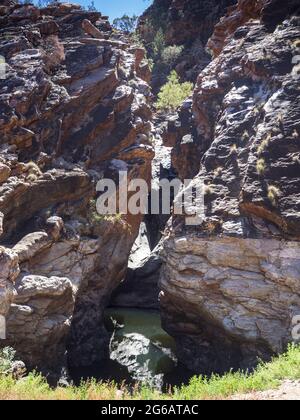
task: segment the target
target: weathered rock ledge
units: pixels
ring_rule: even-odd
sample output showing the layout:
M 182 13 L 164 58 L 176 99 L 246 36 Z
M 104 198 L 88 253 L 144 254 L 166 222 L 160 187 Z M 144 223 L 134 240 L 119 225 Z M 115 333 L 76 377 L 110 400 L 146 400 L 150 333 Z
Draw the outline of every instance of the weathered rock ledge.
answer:
M 5 78 L 0 80 L 0 224 L 1 228 L 0 275 L 0 314 L 7 317 L 7 339 L 0 344 L 15 346 L 18 355 L 30 368 L 37 367 L 44 370 L 58 370 L 66 361 L 66 350 L 69 364 L 82 365 L 101 359 L 107 351 L 107 335 L 102 323 L 102 314 L 111 293 L 125 275 L 129 253 L 139 230 L 141 216 L 104 219 L 96 214 L 92 199 L 96 199 L 96 182 L 103 177 L 115 179 L 120 169 L 127 170 L 129 180 L 134 176 L 150 181 L 153 152 L 151 142 L 151 111 L 148 105 L 150 87 L 140 76 L 147 75 L 142 49 L 130 44 L 126 37 L 114 34 L 107 18 L 96 12 L 84 11 L 78 6 L 70 4 L 51 5 L 40 10 L 32 5 L 19 5 L 12 1 L 5 1 L 0 10 L 0 53 L 6 60 Z
M 292 318 L 300 313 L 300 246 L 298 242 L 270 239 L 214 238 L 203 238 L 192 235 L 169 239 L 165 246 L 163 254 L 165 262 L 160 280 L 163 324 L 167 331 L 176 338 L 178 354 L 190 369 L 205 373 L 225 371 L 234 368 L 246 368 L 255 365 L 257 356 L 263 359 L 268 359 L 272 353 L 281 353 L 292 339 Z
M 285 2 L 239 0 L 236 6 L 232 7 L 216 27 L 208 45 L 214 52 L 215 58 L 199 75 L 192 99 L 185 102 L 178 114 L 170 119 L 164 137 L 166 144 L 173 145 L 172 159 L 180 178 L 193 177 L 193 186 L 204 182 L 205 204 L 205 216 L 201 226 L 185 227 L 183 218 L 174 216 L 167 229 L 163 252 L 164 262 L 160 280 L 161 293 L 161 306 L 164 328 L 177 339 L 179 357 L 182 362 L 200 373 L 252 366 L 259 357 L 265 358 L 282 351 L 292 339 L 292 321 L 294 316 L 300 314 L 300 136 L 299 67 L 299 6 L 292 0 Z

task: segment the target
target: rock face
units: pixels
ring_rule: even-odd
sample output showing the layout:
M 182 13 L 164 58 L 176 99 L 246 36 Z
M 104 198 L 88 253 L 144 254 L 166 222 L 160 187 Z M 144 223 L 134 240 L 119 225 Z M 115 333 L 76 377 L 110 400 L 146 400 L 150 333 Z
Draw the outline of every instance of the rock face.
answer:
M 299 17 L 297 2 L 259 1 L 240 0 L 219 23 L 208 44 L 216 57 L 199 75 L 193 97 L 192 110 L 192 125 L 184 125 L 175 136 L 166 130 L 165 139 L 175 143 L 174 149 L 181 150 L 183 137 L 189 131 L 196 139 L 184 152 L 198 168 L 193 180 L 194 185 L 205 184 L 205 218 L 202 225 L 186 228 L 180 217 L 173 217 L 172 226 L 164 245 L 164 264 L 161 279 L 161 304 L 164 328 L 176 338 L 180 360 L 199 373 L 254 365 L 257 356 L 265 358 L 284 349 L 292 339 L 292 316 L 300 314 L 300 183 L 299 179 L 300 169 L 299 36 Z M 181 165 L 180 154 L 175 152 L 176 169 L 183 179 L 188 173 L 186 164 Z M 178 117 L 173 125 L 183 120 Z
M 266 360 L 272 353 L 281 353 L 292 339 L 292 318 L 300 313 L 299 277 L 300 273 L 300 247 L 298 242 L 270 239 L 234 238 L 230 237 L 214 238 L 200 238 L 191 234 L 168 241 L 164 249 L 165 265 L 162 273 L 160 285 L 163 291 L 161 298 L 164 325 L 169 333 L 177 339 L 178 357 L 192 370 L 208 373 L 212 371 L 220 372 L 234 368 L 246 368 L 255 364 L 257 356 Z
M 160 255 L 162 248 L 162 235 L 170 214 L 147 214 L 141 226 L 139 234 L 131 251 L 128 264 L 128 269 L 124 280 L 116 290 L 112 297 L 110 304 L 113 306 L 149 309 L 159 309 L 159 291 L 158 284 L 162 262 Z M 166 130 L 164 118 L 153 118 L 154 127 L 153 130 L 153 143 L 155 151 L 155 155 L 152 161 L 152 191 L 159 191 L 159 183 L 161 179 L 172 179 L 175 175 L 172 165 L 171 152 L 173 148 L 165 146 L 162 137 Z
M 161 246 L 159 243 L 152 251 L 150 247 L 146 225 L 143 223 L 138 237 L 134 245 L 129 258 L 128 269 L 124 280 L 115 291 L 110 302 L 111 306 L 148 309 L 159 309 L 159 291 L 158 287 L 159 275 L 162 262 L 160 256 Z
M 177 72 L 183 79 L 188 80 L 195 81 L 199 73 L 210 61 L 210 56 L 205 50 L 205 46 L 207 41 L 213 32 L 214 28 L 220 17 L 224 15 L 227 8 L 235 3 L 235 0 L 165 0 L 154 0 L 153 4 L 149 7 L 141 17 L 139 23 L 139 33 L 151 51 L 153 41 L 158 30 L 162 29 L 164 34 L 166 45 L 181 45 L 185 48 L 175 64 Z M 161 80 L 154 74 L 155 80 L 153 80 L 154 88 L 156 83 L 161 84 Z
M 1 345 L 11 344 L 16 348 L 18 355 L 29 367 L 48 368 L 58 367 L 64 359 L 67 346 L 69 364 L 85 365 L 101 359 L 108 347 L 106 333 L 102 323 L 102 313 L 112 291 L 124 276 L 130 251 L 139 230 L 141 216 L 101 218 L 96 212 L 92 201 L 96 196 L 96 182 L 102 178 L 117 178 L 119 170 L 128 171 L 129 181 L 133 176 L 150 181 L 153 152 L 150 140 L 151 112 L 147 103 L 151 88 L 139 77 L 146 73 L 140 49 L 129 44 L 126 38 L 114 35 L 108 21 L 97 12 L 84 11 L 78 6 L 70 4 L 58 4 L 39 9 L 31 5 L 17 5 L 13 2 L 5 2 L 0 11 L 0 53 L 6 60 L 5 78 L 0 80 L 0 226 L 2 247 L 0 253 L 0 314 L 7 317 L 7 341 L 1 341 Z

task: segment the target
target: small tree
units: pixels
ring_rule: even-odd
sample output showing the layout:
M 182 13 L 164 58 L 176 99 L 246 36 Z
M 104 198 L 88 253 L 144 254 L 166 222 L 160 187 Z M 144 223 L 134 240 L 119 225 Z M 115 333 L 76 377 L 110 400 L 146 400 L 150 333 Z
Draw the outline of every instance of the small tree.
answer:
M 175 64 L 178 59 L 182 53 L 182 52 L 184 48 L 183 46 L 172 45 L 174 46 L 169 46 L 163 49 L 161 56 L 162 63 L 166 65 L 170 68 L 172 68 Z
M 157 32 L 155 36 L 152 44 L 152 48 L 154 55 L 155 58 L 158 59 L 161 57 L 162 53 L 166 46 L 164 33 L 162 29 L 160 28 Z
M 131 33 L 135 31 L 137 25 L 138 17 L 139 16 L 133 15 L 134 16 L 129 16 L 125 14 L 122 17 L 114 19 L 113 24 L 113 25 L 115 28 L 127 33 Z
M 171 72 L 168 78 L 168 82 L 162 87 L 158 95 L 158 100 L 155 105 L 158 110 L 165 111 L 172 111 L 176 110 L 187 97 L 191 95 L 193 88 L 193 84 L 189 82 L 180 83 L 178 76 L 175 70 Z

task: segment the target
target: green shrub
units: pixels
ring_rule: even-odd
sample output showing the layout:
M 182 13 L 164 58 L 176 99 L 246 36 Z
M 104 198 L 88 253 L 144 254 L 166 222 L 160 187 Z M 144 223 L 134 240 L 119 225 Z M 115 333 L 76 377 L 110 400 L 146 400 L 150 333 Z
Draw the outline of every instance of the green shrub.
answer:
M 165 48 L 166 44 L 165 43 L 165 36 L 163 31 L 161 28 L 157 31 L 152 44 L 152 48 L 154 56 L 154 58 L 158 59 L 161 57 L 162 53 Z
M 268 147 L 272 136 L 270 132 L 262 141 L 261 143 L 258 147 L 257 152 L 258 156 L 260 156 L 265 152 Z
M 144 44 L 142 39 L 138 32 L 134 31 L 131 35 L 130 34 L 131 40 L 136 46 L 144 48 Z
M 5 347 L 2 349 L 0 349 L 0 375 L 3 374 L 4 374 L 9 371 L 11 367 L 14 360 L 15 354 L 16 353 L 14 349 L 10 347 Z
M 193 84 L 189 82 L 180 83 L 178 76 L 176 71 L 172 71 L 168 78 L 167 82 L 161 89 L 158 95 L 158 99 L 155 105 L 157 109 L 162 111 L 165 110 L 176 110 L 186 98 L 190 96 L 192 92 L 193 88 Z
M 111 214 L 105 214 L 105 215 L 97 213 L 96 200 L 92 199 L 89 203 L 89 211 L 88 216 L 90 223 L 94 225 L 101 224 L 104 222 L 114 223 L 112 224 L 118 223 L 123 226 L 129 229 L 130 228 L 127 224 L 125 220 L 123 220 L 123 216 L 121 213 Z
M 170 68 L 172 68 L 173 67 L 180 56 L 182 54 L 184 47 L 182 46 L 172 45 L 174 46 L 169 46 L 163 49 L 161 56 L 162 63 L 166 65 Z

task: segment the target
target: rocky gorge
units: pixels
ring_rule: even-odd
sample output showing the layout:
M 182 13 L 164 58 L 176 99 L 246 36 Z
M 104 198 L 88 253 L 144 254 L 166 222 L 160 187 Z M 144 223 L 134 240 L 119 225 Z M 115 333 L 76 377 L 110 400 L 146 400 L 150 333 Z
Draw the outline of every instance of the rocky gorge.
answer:
M 143 57 L 143 50 L 135 48 L 124 39 L 114 37 L 108 20 L 99 13 L 84 11 L 79 6 L 67 4 L 55 5 L 40 10 L 32 5 L 20 5 L 7 1 L 1 8 L 1 41 L 0 52 L 6 59 L 6 78 L 0 82 L 1 169 L 1 314 L 7 317 L 7 339 L 3 343 L 12 345 L 29 368 L 37 367 L 43 370 L 55 370 L 65 364 L 66 348 L 70 365 L 86 364 L 104 356 L 108 338 L 102 323 L 103 311 L 111 292 L 124 276 L 130 251 L 139 230 L 141 215 L 100 220 L 93 205 L 97 181 L 103 176 L 114 178 L 120 168 L 128 171 L 129 177 L 140 177 L 150 182 L 153 151 L 150 141 L 151 111 L 148 105 L 150 89 L 147 83 L 138 76 Z
M 12 346 L 29 369 L 36 368 L 59 379 L 62 369 L 101 363 L 108 358 L 111 335 L 105 326 L 105 310 L 108 306 L 159 310 L 164 330 L 175 340 L 177 359 L 192 372 L 205 374 L 255 366 L 258 357 L 267 360 L 274 354 L 283 352 L 292 340 L 293 319 L 300 314 L 300 116 L 299 90 L 300 23 L 298 2 L 294 0 L 182 1 L 155 1 L 140 19 L 138 31 L 148 50 L 158 28 L 149 24 L 161 12 L 165 20 L 164 34 L 167 45 L 184 45 L 184 53 L 174 67 L 182 79 L 195 82 L 193 94 L 173 113 L 156 113 L 150 85 L 157 87 L 158 79 L 152 80 L 144 48 L 135 44 L 129 35 L 115 31 L 106 17 L 95 11 L 87 11 L 74 4 L 60 3 L 37 9 L 33 4 L 22 5 L 12 0 L 3 0 L 0 6 L 0 55 L 5 58 L 5 77 L 0 80 L 0 315 L 6 319 L 6 339 L 0 341 L 1 346 Z M 186 226 L 182 215 L 118 215 L 103 217 L 95 211 L 96 183 L 104 177 L 116 181 L 120 171 L 127 171 L 129 179 L 140 178 L 149 183 L 165 178 L 191 179 L 192 185 L 204 184 L 205 216 L 200 226 Z

